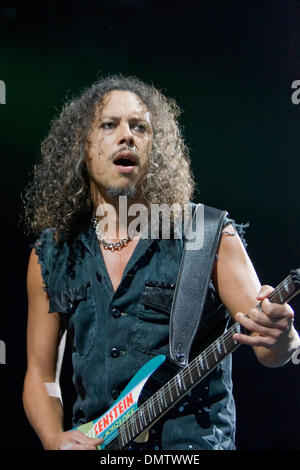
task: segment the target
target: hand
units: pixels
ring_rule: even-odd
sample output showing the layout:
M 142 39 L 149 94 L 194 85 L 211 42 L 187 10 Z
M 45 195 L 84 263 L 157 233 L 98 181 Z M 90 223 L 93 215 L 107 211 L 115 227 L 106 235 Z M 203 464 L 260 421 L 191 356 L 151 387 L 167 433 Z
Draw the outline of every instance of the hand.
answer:
M 104 439 L 103 438 L 95 439 L 88 437 L 79 430 L 63 432 L 56 434 L 51 440 L 50 445 L 45 447 L 46 450 L 97 450 L 97 446 L 103 443 Z
M 292 308 L 287 304 L 283 304 L 271 303 L 267 298 L 274 289 L 269 285 L 262 286 L 256 300 L 261 301 L 261 310 L 256 307 L 251 309 L 247 315 L 240 312 L 237 313 L 236 320 L 250 332 L 250 335 L 240 334 L 236 334 L 233 336 L 236 341 L 242 344 L 249 345 L 254 347 L 261 346 L 268 349 L 288 349 L 289 345 L 289 334 L 293 326 L 294 312 Z

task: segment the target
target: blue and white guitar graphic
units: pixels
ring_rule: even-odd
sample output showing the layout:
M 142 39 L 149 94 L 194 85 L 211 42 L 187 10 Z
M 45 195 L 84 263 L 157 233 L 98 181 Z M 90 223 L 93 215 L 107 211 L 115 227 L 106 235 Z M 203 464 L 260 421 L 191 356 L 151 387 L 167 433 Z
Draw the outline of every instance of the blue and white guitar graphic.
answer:
M 245 331 L 237 321 L 219 337 L 185 367 L 180 369 L 170 362 L 166 356 L 158 355 L 145 364 L 136 374 L 110 409 L 100 417 L 90 422 L 74 428 L 93 438 L 104 438 L 104 443 L 97 449 L 114 450 L 121 450 L 133 441 L 142 441 L 147 439 L 147 433 L 151 426 L 156 422 L 191 390 L 195 386 L 203 380 L 226 356 L 234 351 L 239 345 L 233 338 L 234 333 Z M 292 271 L 274 290 L 269 297 L 270 302 L 282 304 L 289 301 L 300 292 L 300 269 Z

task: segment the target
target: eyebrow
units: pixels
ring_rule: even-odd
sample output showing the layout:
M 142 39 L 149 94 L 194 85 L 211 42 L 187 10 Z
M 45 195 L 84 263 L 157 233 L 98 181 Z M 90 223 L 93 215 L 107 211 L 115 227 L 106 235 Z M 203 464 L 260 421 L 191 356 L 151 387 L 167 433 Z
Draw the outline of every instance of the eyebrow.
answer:
M 141 116 L 137 116 L 137 115 L 130 118 L 128 119 L 131 121 L 144 121 L 148 123 L 149 122 L 147 118 Z M 120 116 L 108 115 L 104 116 L 100 116 L 100 119 L 105 120 L 105 119 L 118 120 L 120 119 Z

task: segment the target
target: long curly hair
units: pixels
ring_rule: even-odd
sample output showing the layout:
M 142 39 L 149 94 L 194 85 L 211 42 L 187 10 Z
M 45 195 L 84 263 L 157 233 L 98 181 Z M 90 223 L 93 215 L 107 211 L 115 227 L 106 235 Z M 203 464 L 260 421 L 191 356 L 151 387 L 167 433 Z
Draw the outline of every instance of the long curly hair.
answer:
M 104 96 L 114 90 L 123 90 L 132 92 L 145 104 L 151 115 L 153 131 L 153 142 L 148 169 L 141 184 L 144 200 L 149 204 L 166 204 L 170 207 L 174 204 L 182 208 L 191 200 L 195 186 L 190 164 L 189 150 L 184 141 L 178 121 L 180 109 L 174 100 L 166 97 L 154 86 L 145 83 L 135 77 L 125 77 L 119 74 L 107 77 L 98 81 L 83 91 L 80 96 L 65 103 L 61 112 L 52 122 L 49 134 L 41 144 L 41 159 L 33 168 L 32 180 L 22 194 L 24 220 L 27 231 L 35 236 L 39 236 L 42 231 L 48 228 L 55 228 L 56 241 L 65 240 L 89 225 L 94 210 L 90 190 L 90 185 L 85 160 L 87 139 L 95 118 L 96 107 L 102 106 Z

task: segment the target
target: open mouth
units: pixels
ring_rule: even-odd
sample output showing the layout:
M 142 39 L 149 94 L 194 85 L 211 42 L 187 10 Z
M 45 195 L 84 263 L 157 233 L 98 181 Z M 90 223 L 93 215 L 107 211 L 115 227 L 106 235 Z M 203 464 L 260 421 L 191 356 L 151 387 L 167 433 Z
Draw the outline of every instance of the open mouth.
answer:
M 134 154 L 133 154 L 129 152 L 122 152 L 116 156 L 113 161 L 114 164 L 118 166 L 128 167 L 132 167 L 137 165 L 137 160 Z

